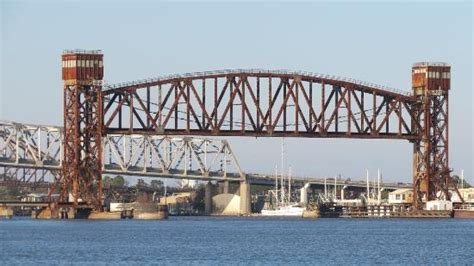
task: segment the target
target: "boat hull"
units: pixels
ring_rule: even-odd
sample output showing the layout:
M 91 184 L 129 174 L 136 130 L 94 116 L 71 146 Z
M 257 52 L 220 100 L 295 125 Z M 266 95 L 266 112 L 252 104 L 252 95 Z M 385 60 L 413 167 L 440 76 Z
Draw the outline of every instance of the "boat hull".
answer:
M 474 219 L 474 209 L 455 209 L 454 212 L 454 218 L 469 218 Z
M 261 213 L 262 216 L 285 216 L 302 217 L 305 209 L 300 207 L 284 207 L 273 210 L 262 210 Z

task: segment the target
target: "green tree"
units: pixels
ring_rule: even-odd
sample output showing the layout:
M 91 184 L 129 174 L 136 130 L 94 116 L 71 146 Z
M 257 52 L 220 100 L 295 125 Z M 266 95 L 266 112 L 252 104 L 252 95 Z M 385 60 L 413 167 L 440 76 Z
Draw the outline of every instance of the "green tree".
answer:
M 157 190 L 155 189 L 159 189 L 162 188 L 164 184 L 163 185 L 163 181 L 155 179 L 151 181 L 150 184 L 151 188 Z
M 144 180 L 140 178 L 141 179 L 138 179 L 137 183 L 137 187 L 147 187 L 148 185 Z
M 119 175 L 115 177 L 110 180 L 110 183 L 111 187 L 119 188 L 124 187 L 125 183 L 125 179 L 121 176 Z
M 110 183 L 111 179 L 110 176 L 103 176 L 102 181 L 103 187 L 108 188 L 110 188 Z

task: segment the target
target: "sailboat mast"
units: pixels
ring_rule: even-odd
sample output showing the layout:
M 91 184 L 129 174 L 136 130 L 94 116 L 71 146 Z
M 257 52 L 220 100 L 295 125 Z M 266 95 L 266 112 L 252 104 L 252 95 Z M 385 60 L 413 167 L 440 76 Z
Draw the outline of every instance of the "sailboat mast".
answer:
M 324 195 L 326 199 L 327 197 L 327 178 L 325 175 L 324 180 Z
M 369 171 L 368 168 L 366 173 L 367 183 L 367 203 L 369 203 L 370 197 L 370 192 L 369 177 Z
M 279 202 L 278 189 L 278 167 L 276 163 L 275 168 L 275 192 L 274 194 L 275 198 L 275 202 L 277 203 Z
M 377 201 L 380 206 L 381 198 L 381 193 L 380 186 L 381 178 L 380 169 L 378 169 L 377 187 Z
M 377 188 L 376 177 L 373 178 L 372 190 L 372 194 L 374 202 L 376 202 L 376 192 Z
M 291 166 L 289 166 L 288 184 L 288 202 L 291 202 L 291 179 L 292 177 Z
M 285 198 L 284 191 L 284 138 L 282 138 L 281 145 L 281 170 L 280 174 L 281 184 L 281 201 L 283 204 L 284 200 L 284 196 Z

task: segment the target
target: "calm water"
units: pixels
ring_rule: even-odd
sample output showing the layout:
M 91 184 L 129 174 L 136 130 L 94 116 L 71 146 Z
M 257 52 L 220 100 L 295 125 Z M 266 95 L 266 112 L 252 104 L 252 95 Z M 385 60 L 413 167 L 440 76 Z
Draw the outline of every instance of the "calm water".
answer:
M 173 217 L 165 221 L 86 221 L 82 220 L 64 221 L 45 221 L 25 219 L 0 220 L 0 264 L 6 265 L 17 264 L 98 264 L 230 264 L 368 264 L 383 263 L 406 264 L 455 264 L 472 265 L 474 261 L 474 220 L 442 219 L 437 220 L 389 219 L 379 220 L 357 219 L 322 219 L 314 220 L 271 218 L 180 217 Z

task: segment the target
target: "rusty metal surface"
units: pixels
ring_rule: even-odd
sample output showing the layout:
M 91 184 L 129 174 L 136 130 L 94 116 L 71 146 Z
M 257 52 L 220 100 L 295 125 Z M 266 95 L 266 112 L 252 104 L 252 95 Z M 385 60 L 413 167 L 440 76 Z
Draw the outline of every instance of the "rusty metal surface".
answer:
M 65 201 L 71 192 L 74 202 L 76 207 L 80 198 L 97 209 L 101 208 L 103 199 L 102 192 L 101 162 L 102 158 L 102 109 L 101 82 L 103 75 L 102 54 L 95 51 L 66 51 L 63 55 L 64 105 L 64 129 L 63 176 L 55 185 L 61 187 L 61 200 Z
M 140 83 L 132 83 L 126 87 L 118 86 L 104 91 L 104 133 L 135 134 L 206 135 L 243 136 L 329 137 L 374 138 L 419 139 L 421 135 L 413 133 L 422 126 L 412 122 L 413 106 L 417 100 L 410 94 L 386 90 L 348 79 L 342 80 L 316 76 L 271 72 L 229 71 L 215 74 L 179 76 L 175 78 L 166 78 Z
M 417 133 L 421 134 L 422 138 L 418 140 L 414 141 L 413 160 L 413 176 L 414 206 L 418 208 L 422 208 L 424 202 L 441 198 L 450 199 L 449 190 L 450 185 L 456 187 L 452 182 L 450 172 L 448 156 L 449 150 L 449 143 L 448 134 L 449 122 L 448 93 L 450 89 L 450 66 L 443 63 L 418 63 L 413 66 L 412 73 L 412 83 L 414 93 L 418 99 L 419 104 L 415 105 L 414 112 L 416 120 L 422 125 L 422 128 L 417 128 Z
M 65 51 L 62 56 L 62 77 L 66 84 L 74 85 L 82 81 L 97 80 L 103 80 L 103 55 L 98 51 Z
M 104 133 L 138 134 L 200 135 L 278 137 L 357 138 L 376 139 L 405 139 L 415 143 L 413 151 L 415 206 L 421 208 L 422 202 L 440 197 L 440 191 L 448 197 L 447 192 L 450 179 L 448 161 L 448 92 L 450 88 L 450 67 L 443 63 L 417 63 L 412 68 L 412 93 L 407 93 L 353 80 L 303 72 L 247 70 L 230 70 L 176 75 L 112 86 L 104 91 Z

